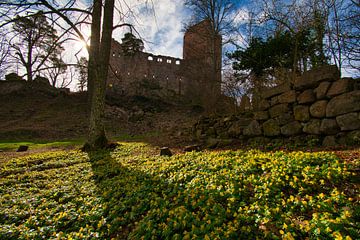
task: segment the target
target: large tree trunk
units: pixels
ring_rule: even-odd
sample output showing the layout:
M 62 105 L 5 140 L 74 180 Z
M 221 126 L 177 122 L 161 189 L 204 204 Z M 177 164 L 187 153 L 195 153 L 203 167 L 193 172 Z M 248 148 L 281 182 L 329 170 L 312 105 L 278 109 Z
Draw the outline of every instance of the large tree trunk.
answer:
M 105 108 L 105 98 L 106 82 L 107 78 L 110 54 L 113 24 L 114 0 L 106 0 L 104 8 L 104 15 L 102 29 L 102 34 L 98 58 L 93 60 L 95 63 L 95 70 L 90 74 L 94 74 L 92 77 L 93 84 L 93 88 L 91 94 L 91 102 L 90 121 L 88 141 L 88 147 L 93 150 L 106 147 L 108 142 L 106 137 L 105 130 L 104 122 Z

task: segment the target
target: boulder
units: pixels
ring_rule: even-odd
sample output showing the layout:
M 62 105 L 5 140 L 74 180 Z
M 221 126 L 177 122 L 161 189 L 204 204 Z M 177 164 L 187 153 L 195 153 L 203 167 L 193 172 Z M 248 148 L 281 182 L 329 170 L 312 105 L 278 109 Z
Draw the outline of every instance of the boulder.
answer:
M 280 127 L 277 122 L 273 119 L 271 119 L 263 123 L 262 128 L 263 126 L 263 132 L 265 136 L 270 136 L 268 137 L 276 136 L 280 135 Z
M 233 122 L 231 126 L 229 127 L 228 132 L 229 136 L 233 138 L 236 138 L 241 135 L 243 127 L 243 126 L 238 123 L 240 122 Z
M 316 102 L 310 106 L 310 113 L 312 117 L 321 118 L 325 117 L 326 115 L 326 108 L 328 101 L 326 100 L 321 100 Z
M 295 120 L 304 122 L 309 120 L 310 118 L 309 111 L 309 107 L 305 105 L 298 105 L 293 108 Z
M 320 128 L 320 132 L 324 134 L 335 134 L 339 132 L 340 130 L 340 129 L 335 119 L 323 119 L 321 122 Z
M 304 91 L 298 96 L 298 98 L 297 99 L 299 104 L 310 103 L 314 103 L 312 102 L 316 101 L 316 97 L 313 90 L 312 89 L 308 89 Z
M 332 147 L 337 145 L 336 139 L 335 136 L 326 136 L 323 140 L 322 145 L 326 147 Z
M 293 89 L 292 91 L 289 91 L 282 94 L 277 97 L 280 104 L 281 103 L 292 103 L 296 101 L 296 93 Z
M 326 66 L 322 66 L 311 70 L 306 72 L 301 76 L 296 78 L 294 82 L 294 87 L 297 89 L 303 89 L 311 87 L 315 87 L 319 82 L 324 81 L 334 81 L 338 80 L 340 76 L 340 72 L 337 67 L 338 66 L 332 65 L 328 65 Z
M 289 83 L 286 83 L 282 84 L 272 88 L 266 89 L 262 92 L 261 97 L 265 99 L 275 96 L 280 94 L 291 90 L 290 84 Z
M 269 102 L 268 101 L 263 99 L 264 100 L 259 101 L 258 106 L 257 104 L 257 109 L 261 111 L 267 110 L 270 106 Z
M 17 150 L 17 152 L 23 152 L 27 151 L 29 147 L 25 145 L 20 145 Z
M 341 115 L 336 117 L 336 120 L 342 131 L 355 130 L 360 128 L 360 121 L 357 113 L 349 113 L 347 114 Z
M 346 136 L 346 143 L 350 145 L 360 145 L 360 130 L 357 130 L 349 132 Z
M 274 106 L 269 109 L 270 117 L 273 118 L 274 118 L 284 113 L 289 112 L 289 109 L 288 104 L 279 104 Z
M 299 134 L 302 132 L 302 125 L 297 121 L 293 121 L 281 127 L 281 134 L 285 135 L 286 136 L 291 136 Z
M 201 150 L 201 146 L 196 144 L 192 145 L 189 145 L 184 147 L 184 152 L 190 152 L 195 151 L 197 152 Z
M 322 99 L 326 97 L 327 92 L 331 84 L 330 82 L 321 82 L 318 87 L 314 90 L 315 95 L 316 93 L 316 98 L 318 99 Z
M 356 90 L 358 91 L 354 91 L 337 96 L 331 99 L 328 104 L 326 110 L 326 117 L 333 117 L 347 113 L 358 111 L 360 110 L 360 90 Z
M 257 122 L 259 121 L 254 120 L 244 129 L 243 134 L 246 136 L 258 136 L 262 134 L 261 128 L 259 123 Z
M 344 78 L 332 83 L 332 84 L 326 95 L 329 97 L 333 97 L 339 95 L 353 90 L 354 86 L 354 80 L 351 78 Z
M 311 120 L 305 124 L 303 128 L 303 132 L 310 134 L 319 135 L 321 133 L 320 130 L 321 120 L 317 119 L 313 119 Z
M 253 118 L 256 120 L 267 120 L 269 117 L 269 115 L 267 111 L 256 111 L 258 112 L 254 112 L 254 114 Z

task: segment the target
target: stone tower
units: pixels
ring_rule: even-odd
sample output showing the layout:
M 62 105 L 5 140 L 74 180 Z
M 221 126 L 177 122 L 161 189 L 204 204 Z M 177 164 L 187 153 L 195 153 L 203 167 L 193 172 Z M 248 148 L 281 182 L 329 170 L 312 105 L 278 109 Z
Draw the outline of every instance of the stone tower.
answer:
M 213 33 L 210 20 L 204 20 L 190 27 L 185 33 L 183 47 L 183 58 L 186 63 L 187 85 L 188 89 L 185 90 L 192 98 L 197 97 L 201 100 L 209 101 L 209 97 L 216 99 L 221 93 L 221 73 L 222 51 L 222 39 L 221 35 Z

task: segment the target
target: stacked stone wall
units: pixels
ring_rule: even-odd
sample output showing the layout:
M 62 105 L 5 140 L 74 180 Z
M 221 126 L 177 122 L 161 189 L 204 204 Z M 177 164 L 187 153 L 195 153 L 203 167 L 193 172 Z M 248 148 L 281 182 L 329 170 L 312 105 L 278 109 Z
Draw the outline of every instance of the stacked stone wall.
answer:
M 266 141 L 273 139 L 285 138 L 300 139 L 315 138 L 321 141 L 323 145 L 329 146 L 331 145 L 360 144 L 360 79 L 344 78 L 340 78 L 340 73 L 336 66 L 325 66 L 306 72 L 300 77 L 296 78 L 293 83 L 288 83 L 263 91 L 260 102 L 257 104 L 257 108 L 244 114 L 229 117 L 209 118 L 203 118 L 195 125 L 194 132 L 198 138 L 227 138 L 248 139 Z

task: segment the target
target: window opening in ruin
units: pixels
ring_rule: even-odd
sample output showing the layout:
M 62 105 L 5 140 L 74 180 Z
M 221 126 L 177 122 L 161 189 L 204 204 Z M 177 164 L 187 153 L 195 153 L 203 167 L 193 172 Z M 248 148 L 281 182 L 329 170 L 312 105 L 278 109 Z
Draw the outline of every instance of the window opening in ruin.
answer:
M 167 63 L 171 63 L 170 64 L 172 63 L 171 59 L 167 59 Z
M 144 74 L 145 79 L 147 76 L 147 74 Z
M 180 65 L 180 60 L 177 60 L 176 63 L 176 65 Z
M 158 62 L 162 62 L 162 58 L 158 58 L 157 60 Z
M 149 56 L 148 59 L 149 61 L 153 61 L 153 57 L 151 56 Z
M 114 53 L 113 51 L 112 56 L 115 57 L 115 52 Z
M 115 73 L 116 74 L 119 72 L 116 70 Z
M 153 79 L 155 79 L 155 75 L 153 75 Z
M 130 75 L 130 72 L 126 73 L 129 75 Z

